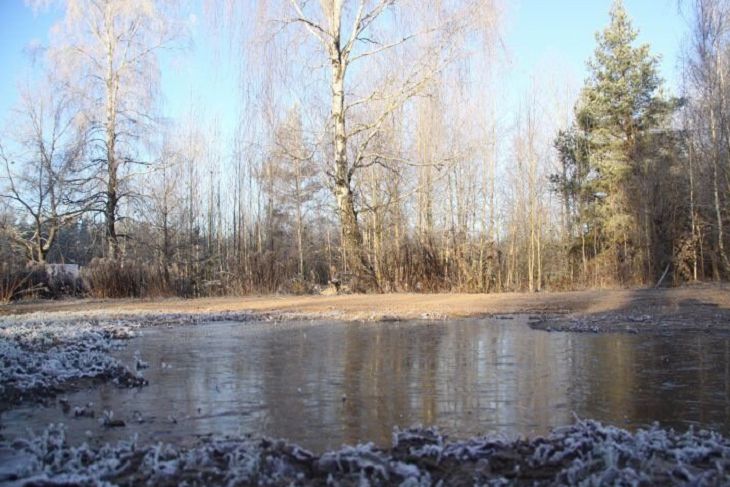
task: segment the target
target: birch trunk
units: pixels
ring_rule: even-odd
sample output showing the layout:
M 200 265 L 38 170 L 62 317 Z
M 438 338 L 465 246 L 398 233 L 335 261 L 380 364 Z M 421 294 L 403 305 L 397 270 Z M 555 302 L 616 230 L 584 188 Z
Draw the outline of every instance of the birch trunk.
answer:
M 345 115 L 345 91 L 344 86 L 346 65 L 343 61 L 340 45 L 339 36 L 335 36 L 331 45 L 330 52 L 332 67 L 331 87 L 332 91 L 332 117 L 334 141 L 334 191 L 342 228 L 342 241 L 343 249 L 350 271 L 354 274 L 355 280 L 354 286 L 356 291 L 370 291 L 379 289 L 374 271 L 367 258 L 363 245 L 362 235 L 358 222 L 351 182 L 352 176 L 348 162 L 347 149 L 347 135 Z M 339 15 L 333 15 L 331 19 L 331 32 L 339 32 Z

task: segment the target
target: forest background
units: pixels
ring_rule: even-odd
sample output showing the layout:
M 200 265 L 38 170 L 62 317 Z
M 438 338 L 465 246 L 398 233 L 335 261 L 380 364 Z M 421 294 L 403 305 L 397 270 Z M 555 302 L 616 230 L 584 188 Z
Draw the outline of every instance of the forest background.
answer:
M 49 32 L 43 40 L 27 41 L 22 69 L 7 55 L 19 88 L 0 136 L 0 299 L 80 293 L 102 297 L 315 292 L 330 283 L 352 291 L 482 292 L 562 290 L 729 279 L 730 265 L 727 254 L 730 205 L 730 125 L 727 78 L 730 73 L 730 2 L 722 0 L 651 1 L 668 12 L 665 24 L 682 39 L 673 59 L 660 59 L 639 34 L 623 2 L 605 2 L 605 25 L 594 37 L 577 41 L 590 47 L 584 78 L 552 59 L 533 60 L 527 75 L 513 56 L 523 39 L 508 33 L 511 12 L 497 0 L 320 0 L 209 1 L 186 3 L 158 0 L 37 0 L 26 6 Z M 185 90 L 186 83 L 169 83 L 178 76 L 201 79 L 184 68 L 191 55 L 203 60 L 222 78 Z M 79 277 L 52 279 L 46 271 L 46 263 L 78 264 L 83 268 Z

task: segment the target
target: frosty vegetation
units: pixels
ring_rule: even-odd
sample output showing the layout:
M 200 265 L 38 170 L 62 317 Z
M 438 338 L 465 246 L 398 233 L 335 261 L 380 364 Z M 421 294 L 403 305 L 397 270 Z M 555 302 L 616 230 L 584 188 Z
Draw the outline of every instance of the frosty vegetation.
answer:
M 370 444 L 342 448 L 319 456 L 280 440 L 242 438 L 210 439 L 188 449 L 165 444 L 139 445 L 134 440 L 96 448 L 85 445 L 74 447 L 67 445 L 63 425 L 52 426 L 40 435 L 0 445 L 0 481 L 37 485 L 296 485 L 508 485 L 649 485 L 716 485 L 730 482 L 730 441 L 718 434 L 704 431 L 680 434 L 656 426 L 633 433 L 591 421 L 579 421 L 572 426 L 555 430 L 545 438 L 509 441 L 496 437 L 482 437 L 461 441 L 450 441 L 433 429 L 412 429 L 394 432 L 392 448 L 383 451 Z
M 98 380 L 111 380 L 124 387 L 142 386 L 146 381 L 110 355 L 111 351 L 120 346 L 123 340 L 133 337 L 139 325 L 126 322 L 99 322 L 95 320 L 71 322 L 27 322 L 9 320 L 0 322 L 0 393 L 3 403 L 15 403 L 24 399 L 48 397 L 62 391 L 74 382 L 85 379 Z

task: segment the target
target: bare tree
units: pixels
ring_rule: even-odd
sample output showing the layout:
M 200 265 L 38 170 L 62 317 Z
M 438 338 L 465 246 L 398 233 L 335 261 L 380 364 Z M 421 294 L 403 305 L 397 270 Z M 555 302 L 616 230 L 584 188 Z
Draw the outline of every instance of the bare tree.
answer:
M 22 91 L 20 105 L 16 112 L 13 140 L 0 143 L 0 161 L 3 165 L 0 179 L 4 184 L 0 196 L 20 215 L 24 215 L 20 222 L 4 222 L 0 224 L 16 244 L 24 250 L 28 260 L 43 264 L 62 227 L 67 224 L 86 209 L 81 195 L 84 184 L 83 159 L 86 140 L 85 128 L 76 103 L 63 84 L 47 78 L 36 86 Z
M 103 205 L 102 211 L 106 222 L 107 255 L 115 259 L 121 255 L 117 225 L 121 217 L 119 213 L 122 201 L 131 194 L 131 188 L 126 183 L 129 178 L 129 166 L 140 161 L 138 143 L 154 121 L 153 111 L 158 83 L 157 52 L 168 45 L 181 33 L 180 25 L 172 25 L 174 17 L 163 0 L 66 0 L 62 2 L 65 10 L 65 17 L 52 41 L 51 52 L 58 71 L 64 73 L 68 79 L 86 99 L 88 116 L 96 133 L 93 138 L 92 157 L 99 165 L 100 198 Z M 37 6 L 52 2 L 45 0 L 35 0 Z
M 715 234 L 715 252 L 719 258 L 714 261 L 715 276 L 719 278 L 718 261 L 723 275 L 727 276 L 730 271 L 730 264 L 725 247 L 724 208 L 723 196 L 727 190 L 723 175 L 730 167 L 730 120 L 727 115 L 729 94 L 726 78 L 730 72 L 730 60 L 727 55 L 730 44 L 730 11 L 726 2 L 715 0 L 694 0 L 693 5 L 693 31 L 691 35 L 691 46 L 687 60 L 688 88 L 694 110 L 702 116 L 694 117 L 698 120 L 692 124 L 692 136 L 704 153 L 710 162 L 710 182 L 712 190 L 712 206 L 714 210 Z
M 286 118 L 274 133 L 275 146 L 273 150 L 273 190 L 279 194 L 284 206 L 294 213 L 297 254 L 297 268 L 300 279 L 305 277 L 304 239 L 306 213 L 313 197 L 320 190 L 321 186 L 317 178 L 318 168 L 314 159 L 314 152 L 307 148 L 304 138 L 301 116 L 297 107 L 287 113 Z
M 169 287 L 171 283 L 171 268 L 177 260 L 176 256 L 182 244 L 179 234 L 184 230 L 183 220 L 185 209 L 184 203 L 185 189 L 181 183 L 184 179 L 183 155 L 175 145 L 171 142 L 169 137 L 164 138 L 158 159 L 155 164 L 154 171 L 150 172 L 147 179 L 143 184 L 143 192 L 145 197 L 137 200 L 140 221 L 150 225 L 143 230 L 150 230 L 154 233 L 141 236 L 137 239 L 143 244 L 149 246 L 158 257 L 158 263 L 161 269 L 164 284 Z
M 341 223 L 344 252 L 350 269 L 357 278 L 357 287 L 362 290 L 379 288 L 377 278 L 363 244 L 363 237 L 358 221 L 355 197 L 356 171 L 387 160 L 368 149 L 390 116 L 415 94 L 419 93 L 433 76 L 455 58 L 460 36 L 466 35 L 492 4 L 477 0 L 465 2 L 435 2 L 426 7 L 419 2 L 388 0 L 322 0 L 318 3 L 295 0 L 283 1 L 270 8 L 283 26 L 294 25 L 301 27 L 295 35 L 304 32 L 313 40 L 329 66 L 330 116 L 329 129 L 331 138 L 332 164 L 329 172 Z M 397 50 L 401 56 L 388 60 L 401 59 L 401 66 L 385 71 L 384 75 L 369 84 L 369 88 L 353 97 L 352 86 L 364 84 L 353 78 L 362 76 L 366 60 L 374 67 L 372 58 L 390 55 Z M 420 22 L 398 29 L 402 20 L 419 12 Z M 377 27 L 388 24 L 390 33 L 385 33 Z M 440 53 L 436 62 L 431 62 L 433 50 Z M 421 50 L 409 46 L 419 39 Z M 377 70 L 369 69 L 370 79 Z M 403 62 L 405 45 L 409 50 Z M 288 16 L 281 18 L 281 12 L 288 12 Z M 358 113 L 358 123 L 351 122 Z

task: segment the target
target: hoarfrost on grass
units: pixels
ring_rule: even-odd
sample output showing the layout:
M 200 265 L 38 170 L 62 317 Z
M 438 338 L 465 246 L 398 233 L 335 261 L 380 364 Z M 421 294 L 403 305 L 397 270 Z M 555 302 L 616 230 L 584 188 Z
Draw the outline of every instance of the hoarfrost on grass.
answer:
M 237 485 L 401 485 L 406 486 L 467 484 L 490 485 L 634 485 L 651 484 L 674 485 L 717 485 L 730 483 L 730 441 L 719 434 L 703 431 L 680 434 L 656 426 L 633 433 L 587 420 L 554 431 L 545 438 L 509 440 L 492 436 L 473 438 L 462 441 L 449 441 L 436 430 L 417 428 L 394 432 L 393 448 L 380 449 L 368 444 L 349 446 L 319 456 L 281 440 L 240 438 L 206 439 L 190 449 L 166 444 L 142 445 L 129 441 L 94 449 L 85 444 L 77 447 L 66 444 L 63 426 L 51 426 L 40 435 L 0 446 L 0 482 L 73 483 L 81 485 L 145 484 L 150 485 Z
M 51 396 L 61 391 L 66 384 L 79 379 L 96 379 L 111 380 L 122 386 L 138 386 L 146 383 L 141 376 L 131 371 L 111 355 L 112 351 L 122 345 L 123 340 L 134 337 L 138 324 L 123 322 L 78 321 L 53 323 L 12 321 L 0 321 L 0 396 L 9 403 L 18 402 L 25 398 L 41 398 Z

